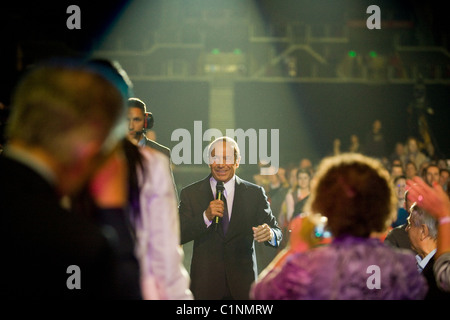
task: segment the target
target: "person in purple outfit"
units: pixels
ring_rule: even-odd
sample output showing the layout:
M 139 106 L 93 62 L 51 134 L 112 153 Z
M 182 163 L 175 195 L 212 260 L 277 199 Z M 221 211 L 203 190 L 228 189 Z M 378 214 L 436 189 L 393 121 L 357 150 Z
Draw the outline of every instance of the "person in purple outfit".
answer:
M 312 299 L 316 300 L 329 299 L 348 300 L 359 299 L 393 300 L 402 299 L 423 299 L 428 291 L 426 280 L 417 271 L 414 255 L 403 250 L 391 248 L 381 242 L 377 235 L 385 231 L 396 218 L 396 200 L 392 185 L 386 172 L 379 161 L 359 154 L 343 154 L 324 159 L 319 167 L 310 198 L 304 208 L 311 218 L 319 214 L 327 219 L 327 228 L 334 238 L 329 245 L 312 248 L 306 251 L 293 253 L 282 257 L 285 261 L 278 263 L 276 258 L 261 274 L 257 281 L 252 285 L 250 294 L 252 299 L 284 299 L 288 300 L 303 299 Z

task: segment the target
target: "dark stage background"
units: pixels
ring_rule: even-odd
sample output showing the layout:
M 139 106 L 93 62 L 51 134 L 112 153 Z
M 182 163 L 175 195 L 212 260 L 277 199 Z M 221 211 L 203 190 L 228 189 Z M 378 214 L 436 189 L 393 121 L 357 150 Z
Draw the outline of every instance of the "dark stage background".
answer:
M 450 43 L 448 19 L 438 2 L 327 0 L 206 1 L 202 0 L 113 1 L 77 1 L 81 11 L 81 30 L 69 30 L 66 26 L 68 1 L 30 3 L 21 1 L 0 4 L 0 68 L 2 75 L 0 100 L 7 108 L 2 111 L 3 125 L 7 117 L 10 93 L 21 73 L 32 63 L 54 56 L 74 56 L 88 58 L 94 55 L 109 57 L 120 62 L 133 80 L 135 95 L 146 101 L 156 120 L 154 128 L 159 142 L 171 147 L 178 143 L 171 140 L 171 133 L 178 128 L 185 128 L 193 134 L 193 121 L 202 121 L 204 130 L 215 125 L 210 119 L 212 86 L 221 78 L 230 83 L 231 104 L 220 112 L 227 113 L 233 108 L 232 128 L 253 129 L 280 129 L 280 164 L 284 166 L 298 162 L 304 156 L 316 162 L 331 152 L 334 138 L 342 139 L 342 151 L 347 148 L 351 134 L 357 134 L 362 143 L 374 120 L 381 120 L 389 154 L 393 151 L 395 142 L 404 142 L 408 135 L 407 110 L 414 97 L 414 87 L 419 76 L 423 76 L 426 87 L 426 105 L 434 109 L 434 114 L 427 116 L 439 157 L 450 158 L 449 126 L 450 112 L 450 55 L 448 49 Z M 206 165 L 181 165 L 174 169 L 181 186 L 208 173 Z M 371 3 L 381 7 L 382 30 L 368 30 L 364 24 L 369 15 L 364 11 Z M 249 177 L 256 170 L 254 166 L 241 166 L 242 175 Z M 216 72 L 223 61 L 236 68 L 229 72 Z M 401 72 L 388 63 L 394 57 L 402 62 Z M 385 62 L 378 71 L 369 64 L 375 61 Z M 354 64 L 353 68 L 345 68 L 347 60 Z

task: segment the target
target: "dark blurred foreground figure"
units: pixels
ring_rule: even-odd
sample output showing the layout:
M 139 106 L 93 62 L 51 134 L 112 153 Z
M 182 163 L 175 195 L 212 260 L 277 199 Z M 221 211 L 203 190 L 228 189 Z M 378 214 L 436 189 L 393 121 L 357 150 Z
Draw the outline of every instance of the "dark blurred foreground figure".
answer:
M 318 247 L 302 252 L 294 252 L 288 256 L 281 256 L 285 261 L 280 263 L 276 260 L 262 273 L 258 281 L 252 286 L 251 297 L 257 299 L 423 299 L 427 291 L 426 280 L 417 272 L 415 257 L 409 252 L 395 250 L 383 244 L 375 235 L 386 230 L 395 218 L 395 196 L 388 176 L 383 170 L 380 162 L 358 154 L 344 154 L 323 160 L 317 173 L 317 179 L 305 208 L 312 218 L 319 213 L 327 219 L 327 227 L 333 236 L 332 242 L 328 245 Z
M 142 299 L 161 300 L 171 300 L 192 299 L 192 294 L 189 289 L 189 276 L 182 263 L 183 259 L 183 252 L 179 245 L 179 222 L 176 205 L 175 186 L 170 169 L 170 149 L 166 149 L 169 153 L 160 152 L 145 145 L 138 146 L 140 138 L 135 138 L 139 135 L 143 135 L 146 130 L 152 127 L 153 121 L 152 114 L 146 112 L 144 103 L 136 98 L 129 98 L 127 102 L 128 137 L 121 140 L 128 167 L 128 193 L 127 214 L 134 241 L 135 255 L 139 262 Z M 117 62 L 101 59 L 94 59 L 89 62 L 103 66 L 115 73 L 128 86 L 131 96 L 133 85 L 126 72 Z M 73 199 L 79 213 L 91 212 L 93 205 L 88 192 L 82 192 Z M 123 262 L 131 260 L 123 257 Z
M 117 142 L 124 136 L 124 128 L 119 129 L 118 122 L 123 123 L 127 90 L 113 73 L 98 66 L 82 64 L 74 61 L 58 61 L 38 66 L 28 72 L 19 84 L 13 97 L 12 111 L 6 132 L 8 141 L 5 151 L 0 159 L 0 212 L 1 216 L 0 247 L 2 254 L 0 296 L 4 299 L 17 299 L 21 298 L 44 299 L 140 298 L 138 264 L 133 255 L 133 245 L 124 210 L 127 199 L 126 189 L 127 173 L 125 160 Z M 92 216 L 83 216 L 64 209 L 60 204 L 63 196 L 71 196 L 84 189 L 88 191 L 97 211 Z

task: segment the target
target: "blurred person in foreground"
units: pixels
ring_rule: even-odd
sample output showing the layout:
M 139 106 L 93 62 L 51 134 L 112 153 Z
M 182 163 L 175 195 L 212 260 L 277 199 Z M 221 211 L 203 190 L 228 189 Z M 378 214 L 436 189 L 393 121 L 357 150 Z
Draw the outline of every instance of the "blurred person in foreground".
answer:
M 146 146 L 138 147 L 130 141 L 126 140 L 124 144 L 127 161 L 129 165 L 129 216 L 135 237 L 135 247 L 141 270 L 141 285 L 143 298 L 147 300 L 188 300 L 193 298 L 189 288 L 189 276 L 182 263 L 184 254 L 182 249 L 179 245 L 180 239 L 180 233 L 176 199 L 171 177 L 168 166 L 169 159 L 160 152 Z
M 169 158 L 166 154 L 145 145 L 138 145 L 138 141 L 134 139 L 135 135 L 130 135 L 128 130 L 127 138 L 122 140 L 122 144 L 128 167 L 128 201 L 127 208 L 130 228 L 133 233 L 135 252 L 140 268 L 140 281 L 143 300 L 177 300 L 192 299 L 192 294 L 189 289 L 189 275 L 182 264 L 183 252 L 179 245 L 179 224 L 176 199 L 173 186 L 173 182 L 169 168 Z M 145 112 L 145 104 L 137 98 L 129 98 L 127 102 L 127 119 L 128 129 L 132 127 L 141 133 L 147 128 L 151 127 L 152 115 Z M 105 66 L 113 72 L 132 88 L 133 84 L 123 69 L 115 63 L 107 60 L 91 60 L 91 63 Z M 133 112 L 130 118 L 130 110 L 136 107 L 138 112 Z
M 438 221 L 437 249 L 434 257 L 435 261 L 433 268 L 436 282 L 439 288 L 450 293 L 450 203 L 449 196 L 437 182 L 433 183 L 432 188 L 419 177 L 415 177 L 411 180 L 407 180 L 408 192 L 408 199 L 413 202 L 416 202 L 418 206 L 424 209 Z
M 152 144 L 140 143 L 144 141 L 150 141 L 142 134 L 147 127 L 145 117 L 148 117 L 144 103 L 136 98 L 129 98 L 128 103 L 128 112 L 127 116 L 128 130 L 126 145 L 126 152 L 130 174 L 130 194 L 129 201 L 130 219 L 136 238 L 136 253 L 140 263 L 141 271 L 141 283 L 143 298 L 150 300 L 187 300 L 194 299 L 189 288 L 189 276 L 182 263 L 184 254 L 180 245 L 180 233 L 176 191 L 172 173 L 170 167 L 170 150 L 164 147 L 158 149 L 156 143 Z M 142 139 L 136 139 L 136 132 L 140 133 Z
M 116 76 L 107 69 L 71 60 L 58 60 L 39 65 L 27 72 L 16 88 L 13 98 L 11 114 L 6 131 L 8 142 L 0 160 L 0 211 L 2 220 L 0 247 L 2 254 L 0 296 L 5 299 L 108 299 L 140 299 L 138 263 L 133 254 L 133 244 L 125 215 L 127 170 L 123 152 L 118 143 L 126 131 L 118 125 L 123 122 L 128 89 Z M 71 212 L 61 205 L 63 197 L 76 194 L 86 188 L 96 206 L 95 215 L 88 217 Z
M 305 212 L 312 216 L 320 213 L 322 218 L 328 219 L 326 225 L 333 237 L 331 244 L 299 252 L 295 252 L 287 256 L 281 256 L 285 261 L 280 264 L 275 260 L 262 274 L 251 290 L 251 297 L 257 299 L 422 299 L 427 291 L 426 280 L 417 272 L 414 254 L 389 248 L 375 236 L 386 230 L 395 219 L 396 207 L 395 194 L 388 175 L 383 169 L 380 162 L 359 154 L 344 154 L 324 159 L 319 167 L 309 200 L 305 207 Z

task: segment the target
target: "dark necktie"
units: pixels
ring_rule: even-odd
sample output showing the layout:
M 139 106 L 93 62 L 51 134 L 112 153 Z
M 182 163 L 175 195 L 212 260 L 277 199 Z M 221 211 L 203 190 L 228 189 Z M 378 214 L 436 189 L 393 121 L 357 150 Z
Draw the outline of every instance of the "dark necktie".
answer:
M 222 200 L 224 203 L 224 209 L 223 218 L 221 219 L 222 227 L 224 235 L 225 235 L 228 229 L 229 223 L 229 218 L 227 205 L 227 201 L 225 197 L 226 196 L 222 196 Z

